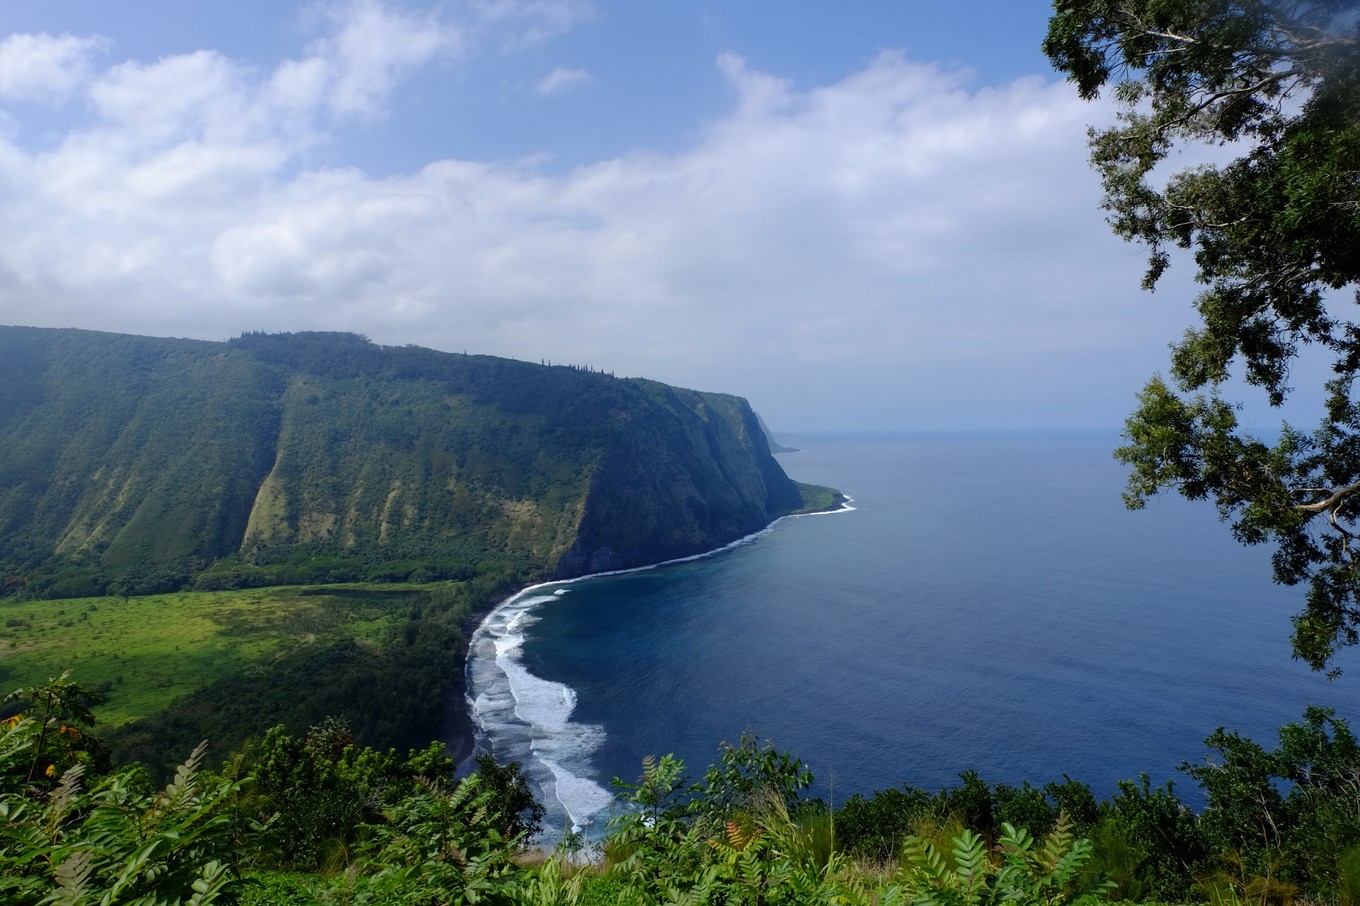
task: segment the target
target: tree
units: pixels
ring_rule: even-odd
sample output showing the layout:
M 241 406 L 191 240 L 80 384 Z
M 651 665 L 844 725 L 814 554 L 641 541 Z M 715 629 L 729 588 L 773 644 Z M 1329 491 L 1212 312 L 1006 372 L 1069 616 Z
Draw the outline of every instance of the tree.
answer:
M 796 814 L 800 805 L 800 792 L 813 784 L 814 777 L 809 768 L 799 759 L 776 749 L 770 740 L 762 741 L 753 731 L 747 730 L 742 735 L 738 743 L 722 742 L 720 760 L 710 766 L 706 773 L 696 806 L 700 814 L 711 821 L 726 822 L 739 813 L 753 811 L 766 802 L 779 803 L 787 813 Z
M 1360 288 L 1360 19 L 1353 0 L 1057 0 L 1043 49 L 1088 100 L 1112 82 L 1119 115 L 1115 126 L 1091 131 L 1091 159 L 1104 184 L 1104 208 L 1117 235 L 1147 246 L 1150 260 L 1143 287 L 1153 289 L 1171 263 L 1171 248 L 1189 250 L 1204 289 L 1194 302 L 1201 322 L 1172 347 L 1169 382 L 1154 376 L 1127 423 L 1118 457 L 1131 467 L 1125 501 L 1135 509 L 1160 490 L 1175 489 L 1190 500 L 1212 499 L 1240 542 L 1274 542 L 1273 567 L 1277 582 L 1309 584 L 1306 607 L 1294 619 L 1294 653 L 1318 670 L 1330 666 L 1338 649 L 1360 642 L 1360 561 L 1357 557 L 1357 519 L 1360 515 L 1360 404 L 1352 395 L 1360 360 L 1360 327 L 1344 300 Z M 1273 444 L 1242 431 L 1236 415 L 1241 405 L 1224 397 L 1233 370 L 1279 407 L 1291 393 L 1290 372 L 1303 350 L 1326 357 L 1332 371 L 1319 424 L 1311 433 L 1286 424 Z M 1226 164 L 1188 167 L 1167 175 L 1164 163 L 1176 149 L 1230 144 L 1237 156 Z
M 478 766 L 476 772 L 482 790 L 488 794 L 490 807 L 496 817 L 494 823 L 503 837 L 527 846 L 530 841 L 541 832 L 545 808 L 532 792 L 518 762 L 511 762 L 505 765 L 498 764 L 490 753 L 477 754 L 476 761 Z
M 65 770 L 78 763 L 92 765 L 98 770 L 106 766 L 106 753 L 100 742 L 80 728 L 92 729 L 96 721 L 91 709 L 104 701 L 99 693 L 71 680 L 68 672 L 43 684 L 16 689 L 0 701 L 0 714 L 8 715 L 10 724 L 22 718 L 30 718 L 38 728 L 38 735 L 22 781 L 53 786 Z M 0 771 L 0 778 L 10 780 Z
M 1287 724 L 1279 732 L 1280 743 L 1272 752 L 1238 734 L 1220 728 L 1204 740 L 1209 750 L 1203 763 L 1180 766 L 1202 787 L 1207 803 L 1198 820 L 1198 829 L 1218 865 L 1221 879 L 1230 881 L 1256 901 L 1265 893 L 1302 889 L 1319 898 L 1336 898 L 1342 894 L 1348 870 L 1345 862 L 1360 850 L 1360 814 L 1356 807 L 1360 793 L 1360 746 L 1346 722 L 1329 709 L 1308 707 L 1303 722 Z

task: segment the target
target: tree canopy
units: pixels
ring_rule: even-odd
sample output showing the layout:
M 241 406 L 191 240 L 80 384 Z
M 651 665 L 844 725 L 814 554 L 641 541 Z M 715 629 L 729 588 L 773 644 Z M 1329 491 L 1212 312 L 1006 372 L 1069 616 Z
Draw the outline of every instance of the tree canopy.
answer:
M 1360 326 L 1348 303 L 1360 300 L 1360 12 L 1350 0 L 1057 0 L 1043 48 L 1057 68 L 1068 74 L 1086 100 L 1110 86 L 1118 109 L 1115 125 L 1090 132 L 1091 160 L 1104 185 L 1104 208 L 1115 234 L 1147 247 L 1150 262 L 1142 285 L 1151 290 L 1171 264 L 1175 247 L 1190 252 L 1202 290 L 1194 301 L 1200 322 L 1172 346 L 1168 380 L 1156 375 L 1143 389 L 1117 456 L 1131 467 L 1125 502 L 1136 509 L 1157 492 L 1173 488 L 1189 499 L 1212 499 L 1240 542 L 1274 544 L 1273 565 L 1277 582 L 1309 585 L 1306 608 L 1294 617 L 1294 652 L 1317 670 L 1332 666 L 1338 649 L 1360 642 L 1360 526 L 1360 404 L 1352 393 L 1360 362 Z M 1230 378 L 1261 389 L 1272 407 L 1285 404 L 1300 355 L 1324 355 L 1331 369 L 1317 426 L 1307 429 L 1284 423 L 1278 438 L 1256 438 L 1242 429 Z M 1170 154 L 1193 146 L 1216 147 L 1219 163 L 1170 169 Z

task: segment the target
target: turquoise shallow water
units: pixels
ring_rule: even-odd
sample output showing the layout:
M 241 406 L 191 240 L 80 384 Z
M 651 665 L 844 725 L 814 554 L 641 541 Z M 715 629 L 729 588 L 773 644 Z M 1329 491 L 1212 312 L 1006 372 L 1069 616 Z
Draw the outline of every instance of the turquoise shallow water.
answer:
M 1280 724 L 1299 718 L 1306 703 L 1329 705 L 1352 717 L 1360 700 L 1360 661 L 1343 656 L 1344 677 L 1331 683 L 1289 657 L 1289 616 L 1301 606 L 1302 591 L 1272 585 L 1267 550 L 1241 548 L 1209 506 L 1164 498 L 1133 514 L 1120 504 L 1123 474 L 1111 457 L 1115 437 L 787 438 L 803 450 L 779 458 L 791 477 L 840 488 L 855 500 L 851 512 L 783 520 L 760 536 L 714 556 L 644 571 L 531 590 L 493 615 L 474 641 L 469 673 L 484 744 L 524 765 L 550 809 L 549 827 L 577 824 L 596 832 L 610 812 L 608 778 L 635 778 L 644 754 L 675 752 L 700 775 L 721 743 L 751 729 L 809 762 L 818 778 L 817 794 L 837 799 L 905 783 L 937 790 L 971 767 L 991 781 L 1044 783 L 1068 774 L 1107 796 L 1119 780 L 1147 771 L 1155 782 L 1175 777 L 1178 763 L 1203 757 L 1202 739 L 1221 724 L 1269 744 Z

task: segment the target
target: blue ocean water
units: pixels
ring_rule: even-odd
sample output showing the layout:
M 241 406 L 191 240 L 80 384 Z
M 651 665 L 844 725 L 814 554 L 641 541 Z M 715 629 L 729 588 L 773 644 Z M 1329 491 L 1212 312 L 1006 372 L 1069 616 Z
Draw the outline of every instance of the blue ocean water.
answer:
M 802 448 L 779 459 L 795 479 L 838 487 L 854 499 L 849 512 L 782 520 L 762 534 L 716 555 L 652 569 L 529 590 L 496 610 L 474 637 L 468 675 L 483 746 L 521 762 L 549 809 L 547 827 L 580 826 L 597 833 L 611 810 L 609 778 L 636 779 L 643 755 L 676 753 L 698 778 L 724 741 L 750 729 L 810 764 L 818 780 L 815 793 L 834 800 L 908 783 L 933 790 L 954 784 L 961 770 L 974 769 L 991 782 L 1042 784 L 1069 774 L 1104 796 L 1144 771 L 1156 782 L 1181 777 L 1176 789 L 1194 803 L 1194 788 L 1175 767 L 1204 757 L 1203 737 L 1222 725 L 1270 745 L 1280 724 L 1299 719 L 1306 704 L 1328 705 L 1353 718 L 1360 709 L 1360 660 L 1347 652 L 1342 679 L 1330 682 L 1289 657 L 1290 615 L 1302 607 L 1302 590 L 1272 585 L 1267 550 L 1238 546 L 1211 506 L 1164 497 L 1135 513 L 1122 507 L 1123 468 L 1110 457 L 1118 438 L 1105 436 L 859 438 L 814 436 L 783 439 Z

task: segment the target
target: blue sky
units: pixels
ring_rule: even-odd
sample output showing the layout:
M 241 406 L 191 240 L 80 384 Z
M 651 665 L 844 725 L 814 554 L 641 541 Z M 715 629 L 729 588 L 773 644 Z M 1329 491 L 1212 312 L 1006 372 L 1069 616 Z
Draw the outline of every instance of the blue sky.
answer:
M 223 340 L 246 330 L 352 330 L 380 342 L 575 364 L 747 396 L 775 429 L 1116 428 L 1191 316 L 1192 284 L 1179 272 L 1152 296 L 1138 290 L 1142 256 L 1109 234 L 1086 161 L 1085 128 L 1109 116 L 1051 73 L 1039 48 L 1049 9 L 1044 2 L 616 2 L 576 0 L 241 2 L 6 0 L 0 30 L 0 322 Z

